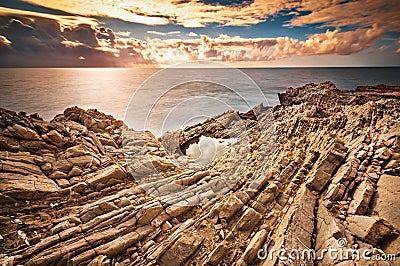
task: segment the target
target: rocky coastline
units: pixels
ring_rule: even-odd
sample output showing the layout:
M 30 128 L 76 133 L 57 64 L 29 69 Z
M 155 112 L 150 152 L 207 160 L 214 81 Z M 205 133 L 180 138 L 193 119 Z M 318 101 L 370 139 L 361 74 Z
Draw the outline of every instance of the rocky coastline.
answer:
M 353 91 L 342 91 L 330 82 L 291 88 L 279 95 L 280 104 L 273 107 L 258 106 L 246 113 L 231 111 L 197 125 L 157 138 L 150 132 L 141 132 L 128 129 L 122 122 L 96 110 L 84 110 L 77 107 L 69 108 L 50 121 L 43 121 L 38 114 L 29 115 L 0 109 L 0 265 L 342 265 L 396 265 L 394 261 L 373 261 L 366 258 L 330 258 L 326 256 L 317 261 L 300 258 L 288 258 L 284 261 L 276 256 L 261 259 L 259 250 L 314 250 L 318 253 L 331 247 L 346 250 L 371 251 L 370 257 L 380 254 L 394 254 L 398 264 L 400 249 L 400 86 L 361 86 Z M 231 146 L 239 151 L 233 159 L 227 154 L 202 168 L 190 167 L 194 161 L 184 154 L 188 146 L 203 136 L 228 139 L 232 134 L 238 141 Z M 154 196 L 164 194 L 177 184 L 194 186 L 195 193 L 172 195 L 166 201 Z M 228 186 L 219 182 L 222 175 L 236 177 L 235 182 Z M 152 181 L 152 173 L 154 169 L 167 180 Z M 149 178 L 146 187 L 140 186 L 135 176 Z M 274 124 L 263 131 L 260 126 L 267 122 Z M 126 158 L 126 154 L 135 154 L 132 162 Z M 124 139 L 123 132 L 129 132 L 130 139 Z M 179 165 L 172 163 L 170 159 L 179 160 Z M 234 126 L 240 122 L 244 130 Z M 174 144 L 171 136 L 175 136 L 178 142 Z M 245 138 L 249 145 L 242 145 Z

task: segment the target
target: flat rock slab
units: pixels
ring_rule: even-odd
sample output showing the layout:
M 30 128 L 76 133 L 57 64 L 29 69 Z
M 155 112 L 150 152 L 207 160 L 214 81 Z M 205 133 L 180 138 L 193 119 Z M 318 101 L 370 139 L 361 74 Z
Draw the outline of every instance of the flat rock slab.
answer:
M 373 209 L 373 213 L 382 218 L 391 224 L 396 230 L 400 231 L 400 211 L 399 213 L 400 205 L 400 200 L 399 202 L 400 194 L 400 176 L 382 175 L 379 180 L 377 187 L 377 191 L 375 203 Z
M 109 167 L 100 171 L 98 174 L 91 177 L 86 180 L 86 181 L 89 185 L 97 187 L 100 185 L 109 185 L 107 186 L 113 185 L 123 180 L 123 179 L 126 175 L 122 168 L 117 165 L 113 165 Z
M 162 265 L 174 266 L 183 265 L 187 260 L 198 248 L 205 238 L 195 231 L 190 233 L 190 232 L 182 234 L 182 235 L 164 254 L 161 258 L 160 261 Z
M 368 243 L 375 245 L 382 239 L 387 236 L 391 234 L 392 232 L 391 228 L 387 224 L 387 223 L 378 217 L 363 216 L 357 215 L 349 216 L 347 220 L 348 224 L 348 228 L 351 233 L 359 238 L 364 240 Z
M 0 188 L 0 192 L 4 194 L 12 197 L 16 199 L 27 200 L 36 199 L 46 193 L 51 193 L 58 192 L 60 188 L 54 181 L 47 177 L 43 175 L 25 175 L 9 173 L 2 173 L 1 176 Z

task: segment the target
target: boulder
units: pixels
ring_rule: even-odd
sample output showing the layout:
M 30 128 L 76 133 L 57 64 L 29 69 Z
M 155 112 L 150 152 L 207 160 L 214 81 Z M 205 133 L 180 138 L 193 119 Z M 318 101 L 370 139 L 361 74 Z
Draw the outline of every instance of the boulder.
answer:
M 237 211 L 243 207 L 244 203 L 234 195 L 231 195 L 223 205 L 221 208 L 219 215 L 219 219 L 220 218 L 230 219 Z
M 182 265 L 186 262 L 189 257 L 193 255 L 199 247 L 205 238 L 197 231 L 190 232 L 183 233 L 171 247 L 163 254 L 159 260 L 162 265 L 175 266 Z
M 11 127 L 9 127 L 7 128 L 10 133 L 18 138 L 28 140 L 41 140 L 40 136 L 33 130 L 27 127 L 22 126 L 18 124 L 15 124 Z
M 110 166 L 105 169 L 101 170 L 96 174 L 90 177 L 85 181 L 91 186 L 97 187 L 100 184 L 104 184 L 108 186 L 110 186 L 120 182 L 126 177 L 126 173 L 125 172 L 120 166 L 116 165 L 111 165 L 113 166 Z
M 348 212 L 350 214 L 364 215 L 369 206 L 374 190 L 373 184 L 367 180 L 361 182 L 354 192 L 353 199 L 351 202 Z
M 250 207 L 246 209 L 246 210 L 243 214 L 238 221 L 237 226 L 238 230 L 242 230 L 245 231 L 253 229 L 253 228 L 261 219 L 262 217 L 263 216 L 252 208 Z
M 372 210 L 372 212 L 376 214 L 381 218 L 385 220 L 391 224 L 396 230 L 400 231 L 400 200 L 399 202 L 400 194 L 400 176 L 382 175 L 379 180 L 377 184 L 377 190 Z
M 140 209 L 136 216 L 136 217 L 138 221 L 138 225 L 143 225 L 148 224 L 163 211 L 163 208 L 160 203 L 157 202 L 157 203 L 151 205 L 145 206 L 146 207 Z
M 393 231 L 392 226 L 382 219 L 378 217 L 363 216 L 357 215 L 349 216 L 346 220 L 348 223 L 347 229 L 354 235 L 370 244 L 375 245 L 382 239 L 392 234 Z
M 264 228 L 256 233 L 250 241 L 240 260 L 244 261 L 245 263 L 250 265 L 253 263 L 257 256 L 257 252 L 261 249 L 263 248 L 264 243 L 267 236 L 267 232 Z
M 221 242 L 210 254 L 207 263 L 211 265 L 220 265 L 220 263 L 226 255 L 229 248 L 228 247 L 226 244 L 227 243 Z
M 56 130 L 54 130 L 54 129 L 47 133 L 48 134 L 43 135 L 43 138 L 50 142 L 58 147 L 61 147 L 69 140 L 61 134 Z
M 26 175 L 32 174 L 41 175 L 43 174 L 40 168 L 36 164 L 32 163 L 27 163 L 19 161 L 11 160 L 6 160 L 2 159 L 1 161 L 0 159 L 0 163 L 2 167 L 2 171 L 5 172 L 21 174 Z
M 25 200 L 37 199 L 41 197 L 47 193 L 52 193 L 59 192 L 60 189 L 58 185 L 52 180 L 43 175 L 24 175 L 8 173 L 2 173 L 1 176 L 0 188 L 0 192 L 4 195 L 6 195 L 16 199 Z

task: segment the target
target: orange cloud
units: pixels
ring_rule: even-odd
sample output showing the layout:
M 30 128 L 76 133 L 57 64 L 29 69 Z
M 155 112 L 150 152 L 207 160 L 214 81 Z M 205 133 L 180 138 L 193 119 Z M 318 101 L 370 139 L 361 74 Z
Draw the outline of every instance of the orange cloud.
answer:
M 329 55 L 348 55 L 357 53 L 372 46 L 374 42 L 383 37 L 383 31 L 375 25 L 372 29 L 358 29 L 354 31 L 344 32 L 338 30 L 332 31 L 327 31 L 324 33 L 311 35 L 307 40 L 303 41 L 288 37 L 268 38 L 243 38 L 239 36 L 232 37 L 227 35 L 221 35 L 216 38 L 212 38 L 206 35 L 201 35 L 201 38 L 184 40 L 182 39 L 149 39 L 142 52 L 148 60 L 162 64 L 171 64 L 187 60 L 213 60 L 234 62 L 243 61 L 268 61 L 280 59 L 292 56 Z
M 69 27 L 81 24 L 85 24 L 93 26 L 97 26 L 99 24 L 98 21 L 92 18 L 83 17 L 77 16 L 66 16 L 47 14 L 21 10 L 13 9 L 2 7 L 0 7 L 0 16 L 18 16 L 33 20 L 33 19 L 38 18 L 55 21 L 59 23 L 61 26 L 65 27 Z
M 179 35 L 182 33 L 179 31 L 164 32 L 154 31 L 147 31 L 146 33 L 148 34 L 161 36 L 174 35 Z
M 187 1 L 165 0 L 160 1 L 146 0 L 139 1 L 133 0 L 118 1 L 108 0 L 94 0 L 90 1 L 76 0 L 68 0 L 64 1 L 52 0 L 24 0 L 33 4 L 47 7 L 85 16 L 100 16 L 118 18 L 126 21 L 150 25 L 164 25 L 172 23 L 183 25 L 186 27 L 203 27 L 210 23 L 217 23 L 229 26 L 239 26 L 255 24 L 264 21 L 268 16 L 273 15 L 284 9 L 291 8 L 298 6 L 297 1 L 269 0 L 256 0 L 249 4 L 228 6 L 218 5 L 208 5 L 199 1 L 193 0 Z
M 374 28 L 364 29 L 358 29 L 354 31 L 344 32 L 340 32 L 339 30 L 329 31 L 329 30 L 324 33 L 311 35 L 307 40 L 298 42 L 299 41 L 286 37 L 278 37 L 276 46 L 272 56 L 279 58 L 294 55 L 302 56 L 315 55 L 335 54 L 338 55 L 348 55 L 357 53 L 372 46 L 374 42 L 382 38 L 384 33 L 382 29 L 374 25 Z
M 140 64 L 163 65 L 173 64 L 189 60 L 214 60 L 234 63 L 241 62 L 267 62 L 295 56 L 330 55 L 347 55 L 354 54 L 371 47 L 376 41 L 381 39 L 384 33 L 383 29 L 376 24 L 369 28 L 361 28 L 351 31 L 343 32 L 338 29 L 308 36 L 307 40 L 300 41 L 289 37 L 265 38 L 244 38 L 240 36 L 230 36 L 222 34 L 215 38 L 206 35 L 185 39 L 178 38 L 166 39 L 155 38 L 144 41 L 115 34 L 112 30 L 101 26 L 96 20 L 86 18 L 49 15 L 31 12 L 6 10 L 2 9 L 2 20 L 6 23 L 0 27 L 0 66 L 7 66 L 134 66 Z M 178 32 L 168 32 L 163 36 L 178 34 Z
M 0 35 L 0 41 L 1 45 L 8 46 L 10 46 L 12 44 L 11 41 L 10 41 L 4 36 Z
M 400 53 L 400 38 L 397 42 L 399 48 L 396 50 L 396 53 Z
M 304 16 L 296 16 L 290 23 L 291 26 L 302 26 L 315 23 L 322 23 L 326 26 L 342 27 L 350 25 L 365 26 L 371 26 L 375 24 L 379 25 L 384 31 L 400 31 L 400 17 L 399 13 L 400 7 L 400 2 L 391 0 L 372 0 L 350 1 L 344 3 L 340 0 L 303 0 L 299 9 L 305 11 L 305 10 L 313 12 Z
M 89 1 L 79 0 L 67 0 L 63 1 L 53 0 L 23 0 L 30 3 L 84 16 L 101 16 L 121 19 L 126 21 L 150 25 L 159 25 L 176 24 L 188 27 L 203 27 L 211 23 L 216 23 L 227 26 L 240 26 L 257 24 L 264 21 L 269 17 L 283 10 L 293 9 L 296 14 L 300 11 L 311 11 L 309 15 L 302 16 L 298 15 L 288 24 L 292 26 L 302 26 L 317 23 L 322 23 L 326 26 L 342 27 L 350 25 L 365 26 L 371 26 L 376 23 L 385 30 L 400 31 L 400 2 L 391 0 L 362 0 L 345 2 L 341 0 L 303 0 L 299 1 L 273 0 L 256 0 L 240 5 L 232 5 L 206 4 L 201 1 L 193 0 L 184 1 L 168 0 L 157 1 L 149 0 L 126 0 L 122 1 L 106 0 L 93 0 Z

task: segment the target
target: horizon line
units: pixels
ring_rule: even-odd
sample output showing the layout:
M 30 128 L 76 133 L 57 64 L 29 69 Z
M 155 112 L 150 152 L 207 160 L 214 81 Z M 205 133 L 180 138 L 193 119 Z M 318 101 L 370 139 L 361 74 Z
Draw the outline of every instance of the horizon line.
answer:
M 122 67 L 102 66 L 80 67 L 79 66 L 73 67 L 48 66 L 44 67 L 37 67 L 23 66 L 21 67 L 0 67 L 0 69 L 146 69 L 144 68 L 153 69 L 163 69 L 167 68 L 188 69 L 224 69 L 227 67 L 186 67 L 168 66 L 164 67 L 136 66 Z M 243 69 L 284 69 L 305 68 L 400 68 L 400 65 L 387 65 L 389 66 L 375 65 L 368 66 L 362 65 L 356 65 L 354 66 L 269 66 L 261 67 L 257 66 L 239 67 L 231 66 L 232 68 Z

